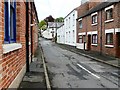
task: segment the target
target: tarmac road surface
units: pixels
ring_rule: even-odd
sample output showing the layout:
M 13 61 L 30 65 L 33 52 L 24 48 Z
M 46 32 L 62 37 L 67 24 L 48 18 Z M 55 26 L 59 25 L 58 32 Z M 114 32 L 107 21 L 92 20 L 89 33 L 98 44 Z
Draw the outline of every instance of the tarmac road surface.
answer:
M 48 69 L 50 80 L 53 89 L 54 88 L 106 88 L 103 90 L 113 90 L 110 88 L 118 88 L 120 83 L 119 82 L 120 77 L 118 77 L 118 69 L 108 65 L 98 62 L 80 55 L 74 53 L 67 50 L 65 50 L 59 47 L 54 43 L 48 40 L 41 38 L 40 42 L 43 49 L 45 58 L 47 63 L 46 64 Z

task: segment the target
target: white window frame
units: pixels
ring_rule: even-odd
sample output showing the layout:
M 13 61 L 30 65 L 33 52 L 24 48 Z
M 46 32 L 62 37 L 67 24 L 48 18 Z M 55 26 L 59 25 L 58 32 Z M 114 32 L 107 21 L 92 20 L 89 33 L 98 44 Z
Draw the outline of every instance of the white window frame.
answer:
M 93 44 L 97 45 L 98 43 L 98 35 L 97 34 L 93 34 L 92 37 L 92 44 L 95 45 Z M 94 36 L 96 37 L 93 37 Z M 93 41 L 94 40 L 96 41 Z
M 108 46 L 109 45 L 113 45 L 114 44 L 113 40 L 113 36 L 112 39 L 112 44 L 108 44 L 107 42 L 108 38 L 107 40 L 107 34 L 110 34 L 115 35 L 112 33 L 107 33 L 106 36 L 106 45 Z
M 98 16 L 98 12 L 94 12 L 96 13 L 92 13 L 91 16 L 92 20 L 92 24 L 91 25 L 93 26 L 98 24 Z M 93 17 L 96 16 L 97 18 L 96 17 L 97 22 L 93 23 Z
M 83 27 L 82 22 L 82 18 L 78 20 L 79 22 L 79 28 L 82 29 Z M 81 22 L 82 23 L 80 23 L 80 22 Z M 81 24 L 81 27 L 80 25 Z
M 105 8 L 105 14 L 106 14 L 106 12 L 107 10 L 112 9 L 113 11 L 114 5 L 112 5 L 106 8 Z M 111 22 L 115 20 L 113 18 L 112 19 L 105 20 L 105 23 Z M 106 16 L 106 15 L 105 15 Z M 105 18 L 106 19 L 106 18 Z
M 79 37 L 79 43 L 83 43 L 83 36 L 81 34 Z M 81 40 L 82 40 L 82 41 L 81 42 Z

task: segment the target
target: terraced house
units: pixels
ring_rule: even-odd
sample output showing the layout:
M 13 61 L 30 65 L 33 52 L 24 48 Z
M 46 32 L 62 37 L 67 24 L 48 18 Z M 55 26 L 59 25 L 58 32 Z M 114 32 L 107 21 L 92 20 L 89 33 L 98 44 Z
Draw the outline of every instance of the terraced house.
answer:
M 78 21 L 78 26 L 79 28 L 77 30 L 77 48 L 82 49 L 93 51 L 95 51 L 109 55 L 115 56 L 116 57 L 120 57 L 120 11 L 120 2 L 119 0 L 115 2 L 88 2 L 84 4 L 83 3 L 83 7 L 80 8 L 78 12 L 82 12 L 82 13 L 79 14 Z M 82 11 L 83 9 L 82 8 L 84 7 L 85 10 L 83 12 Z
M 25 2 L 25 0 L 21 0 L 21 2 L 15 2 L 15 0 L 11 0 L 13 1 L 11 3 L 10 0 L 6 1 L 0 2 L 0 89 L 5 88 L 17 88 L 19 85 L 27 69 L 28 72 L 29 70 L 29 68 L 25 66 L 29 66 L 29 64 L 32 60 L 32 58 L 37 47 L 38 42 L 37 38 L 39 37 L 37 35 L 38 31 L 38 25 L 37 27 L 38 19 L 37 14 L 34 2 Z

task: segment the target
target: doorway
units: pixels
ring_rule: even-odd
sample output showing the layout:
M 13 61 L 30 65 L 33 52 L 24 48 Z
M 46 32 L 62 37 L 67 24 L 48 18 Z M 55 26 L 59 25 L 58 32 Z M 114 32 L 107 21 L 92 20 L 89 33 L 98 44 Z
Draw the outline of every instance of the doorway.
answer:
M 90 50 L 91 50 L 91 35 L 88 35 L 88 42 L 87 49 Z
M 117 45 L 116 50 L 116 56 L 120 58 L 120 32 L 116 34 L 116 45 L 117 43 L 116 47 Z

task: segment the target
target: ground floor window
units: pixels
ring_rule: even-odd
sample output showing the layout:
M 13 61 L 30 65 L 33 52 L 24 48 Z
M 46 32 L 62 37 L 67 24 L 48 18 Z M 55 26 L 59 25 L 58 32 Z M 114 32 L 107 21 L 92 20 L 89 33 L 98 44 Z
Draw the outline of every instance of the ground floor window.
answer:
M 81 34 L 79 37 L 79 43 L 83 43 L 83 39 Z
M 4 3 L 4 7 L 5 11 L 4 9 L 4 15 L 5 19 L 4 20 L 5 24 L 4 27 L 5 25 L 4 34 L 4 43 L 12 43 L 16 42 L 16 2 L 13 0 L 13 2 L 6 2 Z
M 113 33 L 107 33 L 106 36 L 106 44 L 108 45 L 112 45 L 113 43 Z
M 97 37 L 98 37 L 97 34 L 93 34 L 92 37 L 92 42 L 93 44 L 97 44 L 98 43 L 97 40 L 98 42 Z
M 83 35 L 83 43 L 86 42 L 86 37 L 87 36 Z

